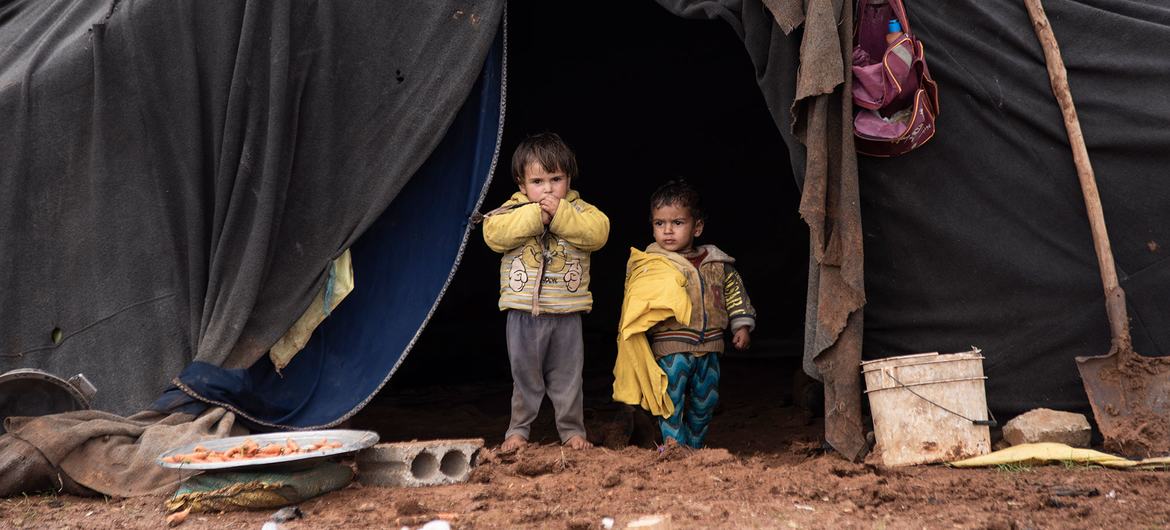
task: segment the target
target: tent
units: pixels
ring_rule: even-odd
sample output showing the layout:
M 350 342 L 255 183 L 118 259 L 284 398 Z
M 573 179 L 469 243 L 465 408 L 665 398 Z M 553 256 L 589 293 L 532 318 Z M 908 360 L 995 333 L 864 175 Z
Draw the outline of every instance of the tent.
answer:
M 5 199 L 0 251 L 10 272 L 0 293 L 0 370 L 32 366 L 58 372 L 85 371 L 104 392 L 98 406 L 125 414 L 150 403 L 178 374 L 177 386 L 161 406 L 228 405 L 258 426 L 300 428 L 337 424 L 362 406 L 391 377 L 435 307 L 455 267 L 500 145 L 506 54 L 502 3 L 428 2 L 425 6 L 244 4 L 218 10 L 201 3 L 123 2 L 77 5 L 17 1 L 0 9 L 0 119 L 15 125 L 0 131 L 0 195 Z M 984 350 L 991 408 L 1009 415 L 1036 406 L 1084 410 L 1087 404 L 1071 357 L 1107 351 L 1108 335 L 1092 246 L 1059 115 L 1023 5 L 1012 2 L 917 3 L 908 6 L 942 94 L 938 136 L 922 149 L 894 159 L 858 158 L 852 153 L 847 95 L 851 26 L 848 3 L 660 0 L 660 5 L 680 17 L 722 19 L 741 39 L 803 195 L 799 210 L 811 229 L 805 349 L 806 369 L 826 382 L 826 438 L 850 457 L 863 446 L 857 361 L 923 351 Z M 1166 42 L 1170 11 L 1149 1 L 1048 2 L 1048 11 L 1062 46 L 1100 186 L 1139 352 L 1162 356 L 1170 349 L 1167 242 L 1170 191 L 1154 177 L 1167 162 L 1165 121 L 1170 105 L 1158 82 L 1169 60 L 1148 42 Z M 328 283 L 330 261 L 353 247 L 358 288 L 321 326 L 307 349 L 278 374 L 263 355 Z
M 801 211 L 813 232 L 808 325 L 805 354 L 808 369 L 826 377 L 826 437 L 849 457 L 864 451 L 856 411 L 858 352 L 868 359 L 928 351 L 957 352 L 977 345 L 984 353 L 989 407 L 1006 418 L 1036 406 L 1089 412 L 1073 357 L 1107 353 L 1110 339 L 1096 259 L 1061 115 L 1050 91 L 1044 59 L 1022 2 L 906 2 L 914 29 L 925 44 L 929 66 L 941 89 L 939 132 L 929 144 L 903 157 L 877 159 L 851 156 L 848 139 L 850 112 L 840 97 L 850 86 L 842 67 L 851 64 L 849 4 L 813 2 L 804 10 L 790 2 L 662 2 L 668 9 L 685 16 L 723 19 L 736 28 L 756 66 L 757 78 L 791 153 L 795 174 L 804 177 Z M 1127 294 L 1136 351 L 1160 357 L 1170 352 L 1170 264 L 1164 247 L 1169 233 L 1170 191 L 1158 177 L 1170 161 L 1170 133 L 1162 125 L 1170 115 L 1170 100 L 1159 84 L 1169 60 L 1148 42 L 1168 42 L 1170 10 L 1156 2 L 1097 0 L 1086 2 L 1049 0 L 1046 9 L 1061 46 L 1100 189 L 1122 286 Z M 827 189 L 826 201 L 814 194 Z
M 3 117 L 3 250 L 10 273 L 4 276 L 0 370 L 29 366 L 57 373 L 83 372 L 98 386 L 97 408 L 127 414 L 148 407 L 172 382 L 206 402 L 223 402 L 261 425 L 305 426 L 338 422 L 376 392 L 423 325 L 450 276 L 495 157 L 503 109 L 503 3 L 464 3 L 307 5 L 297 2 L 205 3 L 127 2 L 85 3 L 8 2 L 0 12 L 0 113 Z M 262 357 L 327 284 L 332 260 L 353 247 L 361 286 L 321 331 L 323 337 L 346 335 L 347 344 L 317 340 L 278 376 Z M 353 310 L 378 328 L 353 337 L 343 328 Z M 372 297 L 399 302 L 393 309 L 368 309 L 365 300 Z M 183 400 L 168 394 L 160 405 L 177 408 Z M 358 242 L 363 233 L 379 238 L 376 245 Z

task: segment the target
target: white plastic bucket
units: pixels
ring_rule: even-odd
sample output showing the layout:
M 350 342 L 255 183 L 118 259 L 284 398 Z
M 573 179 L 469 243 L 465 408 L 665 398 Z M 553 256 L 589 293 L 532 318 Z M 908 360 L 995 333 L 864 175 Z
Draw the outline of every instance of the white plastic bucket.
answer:
M 984 358 L 976 348 L 969 352 L 948 354 L 926 353 L 880 359 L 861 363 L 873 420 L 876 443 L 875 451 L 887 467 L 953 461 L 990 453 L 990 439 L 988 415 L 982 362 Z

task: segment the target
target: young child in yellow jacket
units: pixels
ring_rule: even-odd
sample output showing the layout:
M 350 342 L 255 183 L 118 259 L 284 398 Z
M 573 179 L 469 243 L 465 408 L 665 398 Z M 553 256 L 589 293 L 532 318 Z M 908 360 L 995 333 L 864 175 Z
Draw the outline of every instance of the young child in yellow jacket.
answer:
M 580 198 L 570 185 L 577 176 L 577 162 L 571 149 L 554 132 L 530 136 L 517 147 L 512 157 L 512 174 L 519 191 L 497 209 L 485 215 L 483 236 L 490 249 L 501 254 L 499 310 L 507 311 L 507 342 L 514 385 L 510 424 L 500 450 L 510 451 L 526 445 L 532 423 L 546 394 L 554 406 L 557 429 L 562 442 L 575 450 L 589 447 L 583 422 L 582 393 L 583 343 L 580 313 L 591 311 L 590 276 L 590 253 L 603 247 L 608 238 L 609 221 L 606 215 Z
M 615 372 L 614 398 L 622 402 L 642 406 L 658 416 L 664 442 L 673 437 L 679 444 L 698 448 L 703 446 L 718 397 L 720 373 L 719 355 L 724 351 L 724 333 L 730 329 L 732 346 L 742 350 L 750 346 L 750 332 L 755 328 L 755 312 L 738 273 L 732 264 L 736 261 L 712 244 L 696 245 L 694 240 L 704 231 L 705 219 L 698 192 L 686 182 L 671 181 L 657 189 L 651 197 L 651 222 L 655 241 L 642 252 L 632 249 L 628 270 L 618 357 Z M 651 354 L 659 371 L 649 365 Z

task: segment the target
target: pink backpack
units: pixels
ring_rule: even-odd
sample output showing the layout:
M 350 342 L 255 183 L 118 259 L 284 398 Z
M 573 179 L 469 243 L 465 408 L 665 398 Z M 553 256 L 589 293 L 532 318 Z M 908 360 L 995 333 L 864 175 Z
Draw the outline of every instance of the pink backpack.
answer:
M 935 122 L 939 109 L 937 87 L 927 68 L 922 44 L 912 33 L 902 0 L 859 0 L 858 7 L 852 70 L 853 74 L 854 128 L 856 150 L 863 155 L 887 157 L 901 155 L 929 141 L 935 134 Z M 897 19 L 903 34 L 887 44 L 888 23 Z

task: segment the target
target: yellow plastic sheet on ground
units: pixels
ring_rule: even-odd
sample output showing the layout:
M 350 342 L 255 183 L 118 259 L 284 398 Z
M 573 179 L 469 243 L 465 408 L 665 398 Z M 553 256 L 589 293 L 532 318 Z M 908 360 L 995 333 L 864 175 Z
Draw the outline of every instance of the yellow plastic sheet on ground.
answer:
M 950 466 L 962 468 L 973 467 L 985 467 L 1008 464 L 1039 465 L 1070 462 L 1100 465 L 1105 467 L 1121 469 L 1170 469 L 1170 457 L 1149 458 L 1144 460 L 1137 461 L 1093 450 L 1073 447 L 1057 443 L 1034 443 L 1014 446 L 984 455 L 949 463 Z

